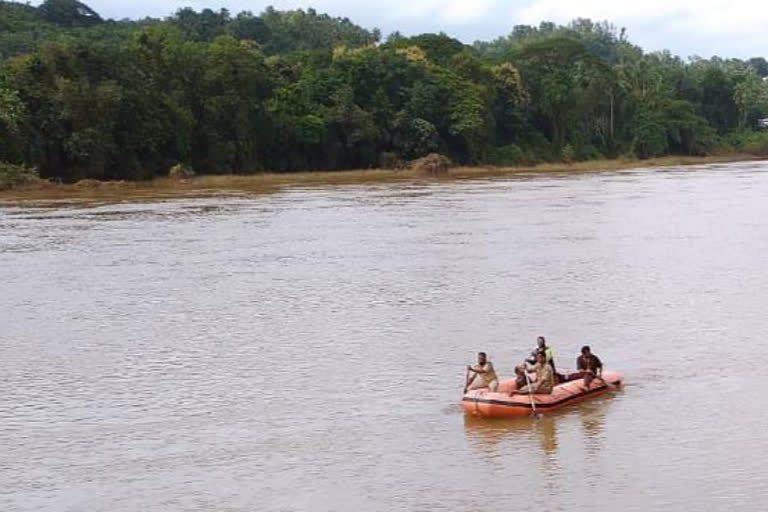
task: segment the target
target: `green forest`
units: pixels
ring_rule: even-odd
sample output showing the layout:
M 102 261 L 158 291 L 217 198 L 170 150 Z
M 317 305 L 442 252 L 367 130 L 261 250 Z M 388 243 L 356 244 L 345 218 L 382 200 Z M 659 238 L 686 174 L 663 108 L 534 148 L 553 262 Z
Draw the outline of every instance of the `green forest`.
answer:
M 47 0 L 39 6 L 0 1 L 0 174 L 36 172 L 42 177 L 71 182 L 82 179 L 141 180 L 165 175 L 178 162 L 204 174 L 245 174 L 269 171 L 393 168 L 434 151 L 464 165 L 514 165 L 624 157 L 644 159 L 664 155 L 702 155 L 737 152 L 768 155 L 768 132 L 760 132 L 758 120 L 768 116 L 768 62 L 760 56 L 747 60 L 725 58 L 683 59 L 666 52 L 648 53 L 630 41 L 625 31 L 605 22 L 578 19 L 565 26 L 542 22 L 539 26 L 511 25 L 509 35 L 469 45 L 440 32 L 407 37 L 397 33 L 387 35 L 311 10 L 280 11 L 270 8 L 261 13 L 182 9 L 164 19 L 108 20 L 77 0 Z

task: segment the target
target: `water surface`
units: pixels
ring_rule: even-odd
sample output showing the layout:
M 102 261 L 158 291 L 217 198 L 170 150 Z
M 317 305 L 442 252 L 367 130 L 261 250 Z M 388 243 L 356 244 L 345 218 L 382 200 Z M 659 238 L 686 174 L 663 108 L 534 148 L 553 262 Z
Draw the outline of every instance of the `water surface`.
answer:
M 767 492 L 768 412 L 761 390 L 768 382 L 768 314 L 768 163 L 734 164 L 582 175 L 522 176 L 507 179 L 289 189 L 273 195 L 54 207 L 3 205 L 0 218 L 0 511 L 468 511 L 522 508 L 573 512 L 615 507 L 625 510 L 763 510 Z M 538 334 L 548 336 L 560 366 L 571 366 L 581 345 L 588 342 L 609 368 L 625 372 L 628 383 L 622 392 L 568 408 L 541 420 L 485 421 L 464 417 L 459 406 L 464 369 L 478 349 L 487 351 L 503 376 L 531 349 Z

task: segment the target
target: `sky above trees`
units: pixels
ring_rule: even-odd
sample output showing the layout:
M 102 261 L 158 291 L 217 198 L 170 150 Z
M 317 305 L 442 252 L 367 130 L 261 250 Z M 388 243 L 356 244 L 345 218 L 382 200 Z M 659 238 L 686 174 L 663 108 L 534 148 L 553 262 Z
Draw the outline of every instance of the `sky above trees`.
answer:
M 250 10 L 257 14 L 270 4 L 280 10 L 312 7 L 335 16 L 344 16 L 368 28 L 379 27 L 385 35 L 396 30 L 408 35 L 442 30 L 469 43 L 475 40 L 488 40 L 509 33 L 515 24 L 537 24 L 543 20 L 564 23 L 578 17 L 609 21 L 620 27 L 626 27 L 629 35 L 634 42 L 651 51 L 666 49 L 684 57 L 696 55 L 704 57 L 715 55 L 746 58 L 765 54 L 768 47 L 768 11 L 763 0 L 650 0 L 627 2 L 612 0 L 380 0 L 373 2 L 353 0 L 134 0 L 127 2 L 112 0 L 95 0 L 87 3 L 105 17 L 113 18 L 154 16 L 159 17 L 170 15 L 179 7 L 208 8 L 226 8 L 233 12 Z

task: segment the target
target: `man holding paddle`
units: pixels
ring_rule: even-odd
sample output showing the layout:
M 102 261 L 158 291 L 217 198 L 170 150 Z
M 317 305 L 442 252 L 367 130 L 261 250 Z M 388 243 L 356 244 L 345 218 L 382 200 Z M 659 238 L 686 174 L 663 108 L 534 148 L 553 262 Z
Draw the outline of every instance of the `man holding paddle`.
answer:
M 553 370 L 547 359 L 545 352 L 541 351 L 536 354 L 536 363 L 533 368 L 536 375 L 536 381 L 532 383 L 529 382 L 526 386 L 512 392 L 511 395 L 518 394 L 551 394 L 554 387 L 555 381 L 555 375 Z
M 601 360 L 595 355 L 591 353 L 591 348 L 585 345 L 581 349 L 581 355 L 578 357 L 576 362 L 577 368 L 583 375 L 585 387 L 589 388 L 591 382 L 596 378 L 603 380 L 601 376 L 603 366 Z
M 478 355 L 478 362 L 476 365 L 467 367 L 467 378 L 464 390 L 464 394 L 469 390 L 487 388 L 492 392 L 498 391 L 499 382 L 493 364 L 487 360 L 487 356 L 485 352 L 480 352 Z

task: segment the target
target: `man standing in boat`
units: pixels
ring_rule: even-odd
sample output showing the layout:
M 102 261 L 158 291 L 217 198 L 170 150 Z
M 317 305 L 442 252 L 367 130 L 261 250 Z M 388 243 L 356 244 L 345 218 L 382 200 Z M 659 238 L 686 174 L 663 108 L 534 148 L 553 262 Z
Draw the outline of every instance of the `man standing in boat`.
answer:
M 499 383 L 493 364 L 487 360 L 487 356 L 485 352 L 480 352 L 478 355 L 478 362 L 476 365 L 467 367 L 468 373 L 472 373 L 465 386 L 464 393 L 470 390 L 486 388 L 495 393 L 498 389 Z
M 591 353 L 591 349 L 588 345 L 581 348 L 581 354 L 577 359 L 576 363 L 578 371 L 582 373 L 584 380 L 584 385 L 588 388 L 593 379 L 596 378 L 602 379 L 601 375 L 603 366 L 601 360 L 595 355 Z

